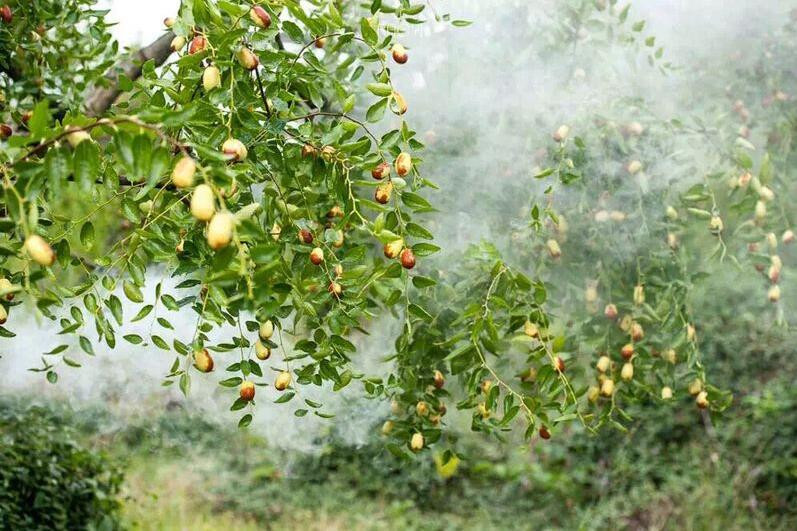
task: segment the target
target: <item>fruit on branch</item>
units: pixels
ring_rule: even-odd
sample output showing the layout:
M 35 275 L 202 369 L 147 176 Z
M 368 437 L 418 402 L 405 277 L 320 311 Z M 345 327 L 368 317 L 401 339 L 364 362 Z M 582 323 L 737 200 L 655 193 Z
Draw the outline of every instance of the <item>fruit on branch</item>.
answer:
M 605 306 L 604 313 L 605 317 L 606 317 L 611 320 L 615 320 L 616 319 L 618 315 L 618 311 L 616 305 L 610 303 Z
M 533 338 L 537 338 L 539 335 L 539 329 L 536 324 L 531 322 L 530 320 L 526 320 L 524 324 L 524 334 L 529 337 Z
M 688 391 L 690 395 L 695 396 L 703 390 L 703 382 L 698 378 L 690 383 L 688 387 Z
M 411 436 L 410 446 L 412 451 L 417 452 L 423 449 L 424 445 L 424 438 L 422 434 L 417 432 Z
M 190 156 L 183 156 L 176 164 L 172 173 L 172 183 L 178 188 L 187 188 L 193 186 L 196 169 L 196 163 Z
M 240 65 L 247 70 L 251 71 L 255 69 L 259 66 L 259 60 L 257 56 L 247 47 L 243 46 L 236 53 L 237 61 L 238 59 Z
M 564 361 L 561 357 L 557 356 L 556 356 L 554 360 L 554 367 L 557 371 L 561 373 L 565 372 L 566 367 Z
M 661 390 L 661 399 L 664 400 L 668 400 L 672 398 L 673 394 L 673 393 L 672 389 L 668 386 L 664 386 Z
M 255 344 L 255 353 L 257 358 L 262 361 L 268 360 L 271 354 L 271 349 L 267 346 L 263 344 L 259 339 Z
M 410 154 L 405 152 L 401 152 L 395 160 L 394 164 L 397 174 L 401 177 L 403 177 L 410 173 L 412 169 L 412 159 Z
M 781 290 L 779 285 L 775 284 L 770 287 L 768 291 L 768 297 L 769 301 L 774 303 L 779 301 L 781 294 Z
M 776 235 L 772 232 L 771 232 L 766 235 L 767 246 L 768 245 L 770 252 L 773 252 L 777 250 L 778 241 Z
M 673 250 L 676 250 L 679 246 L 679 242 L 678 237 L 676 234 L 672 233 L 668 233 L 667 236 L 667 243 L 669 248 Z
M 0 278 L 0 292 L 7 292 L 4 297 L 4 299 L 10 302 L 14 300 L 15 294 L 9 291 L 13 289 L 13 284 L 6 278 L 2 277 L 4 278 Z
M 589 402 L 596 402 L 598 399 L 600 395 L 600 388 L 597 386 L 590 386 L 588 389 L 587 394 L 587 398 Z
M 609 357 L 604 355 L 600 357 L 596 365 L 596 367 L 601 373 L 605 373 L 610 369 L 611 365 L 611 361 Z
M 542 439 L 546 440 L 550 439 L 551 436 L 550 432 L 547 428 L 547 427 L 543 425 L 543 426 L 540 427 L 539 431 L 539 435 Z
M 679 218 L 677 210 L 673 207 L 668 205 L 666 208 L 666 217 L 671 221 L 675 221 Z
M 276 222 L 274 222 L 270 231 L 271 236 L 274 241 L 278 241 L 281 235 L 281 231 L 282 229 L 280 225 Z
M 630 332 L 631 339 L 634 341 L 639 341 L 644 338 L 644 331 L 642 326 L 638 322 L 634 322 L 631 327 Z
M 25 239 L 24 247 L 29 257 L 42 266 L 48 267 L 52 265 L 56 259 L 56 254 L 49 244 L 40 236 L 35 234 L 32 234 Z
M 552 135 L 553 139 L 557 142 L 562 142 L 568 137 L 570 129 L 568 125 L 561 125 Z
M 8 312 L 4 305 L 0 305 L 0 325 L 1 325 L 5 324 L 8 318 Z
M 271 18 L 268 12 L 261 6 L 255 4 L 250 10 L 249 15 L 252 23 L 261 28 L 266 29 L 270 27 L 271 23 Z
M 384 204 L 388 203 L 392 194 L 393 185 L 390 181 L 386 183 L 378 186 L 375 191 L 374 198 L 377 203 Z
M 241 383 L 239 391 L 239 395 L 242 400 L 247 402 L 253 400 L 255 395 L 255 386 L 253 382 L 246 380 Z
M 319 37 L 315 39 L 314 44 L 317 49 L 322 49 L 326 46 L 327 38 L 325 37 Z
M 208 92 L 221 85 L 221 74 L 219 69 L 214 65 L 210 65 L 205 68 L 203 72 L 202 78 L 202 82 L 204 90 Z
M 760 222 L 764 220 L 767 213 L 767 209 L 766 204 L 763 200 L 758 200 L 755 205 L 754 216 L 755 220 Z
M 33 115 L 32 111 L 26 111 L 21 114 L 21 122 L 26 125 L 28 124 Z
M 598 293 L 596 287 L 593 285 L 589 285 L 585 290 L 585 301 L 589 303 L 594 303 L 598 298 Z
M 429 409 L 428 404 L 424 401 L 419 401 L 416 405 L 416 414 L 419 416 L 423 417 L 428 415 L 429 413 Z
M 170 43 L 170 47 L 173 52 L 178 52 L 184 48 L 186 43 L 186 39 L 182 36 L 175 36 Z
M 193 355 L 194 361 L 194 365 L 199 371 L 204 373 L 208 373 L 212 371 L 214 367 L 214 362 L 207 348 L 203 348 L 195 351 Z
M 402 266 L 406 269 L 411 269 L 415 267 L 416 263 L 416 258 L 411 248 L 406 248 L 401 252 L 400 259 Z
M 267 320 L 260 324 L 258 332 L 260 339 L 265 340 L 269 340 L 273 336 L 274 330 L 274 325 L 271 320 Z
M 310 260 L 312 264 L 317 266 L 321 264 L 324 260 L 324 252 L 320 247 L 316 247 L 311 250 L 310 256 Z
M 397 91 L 392 91 L 392 100 L 391 109 L 394 114 L 401 115 L 405 114 L 408 110 L 408 106 L 403 96 Z
M 382 162 L 371 171 L 372 177 L 377 180 L 381 180 L 390 175 L 390 165 L 386 162 Z
M 637 160 L 631 160 L 626 166 L 626 170 L 631 176 L 641 171 L 643 166 L 641 162 Z
M 712 234 L 718 235 L 723 231 L 724 227 L 723 221 L 720 216 L 715 214 L 711 216 L 709 223 L 709 229 Z
M 552 258 L 557 259 L 561 257 L 561 249 L 558 242 L 553 239 L 549 239 L 546 243 L 546 247 L 549 253 Z
M 615 388 L 614 381 L 609 378 L 602 381 L 600 393 L 606 397 L 611 397 L 614 393 Z
M 391 53 L 394 61 L 399 64 L 405 64 L 408 60 L 408 54 L 406 48 L 402 45 L 396 42 L 391 49 Z
M 492 387 L 492 381 L 488 379 L 485 379 L 485 380 L 481 382 L 480 388 L 483 393 L 485 394 L 489 393 L 489 392 Z
M 76 130 L 76 128 L 67 128 L 67 131 L 71 131 L 66 136 L 67 142 L 74 148 L 82 142 L 86 140 L 90 140 L 91 138 L 90 134 L 83 130 Z
M 212 188 L 206 184 L 200 184 L 195 189 L 191 197 L 190 208 L 192 215 L 198 220 L 203 221 L 207 221 L 211 219 L 215 212 L 214 194 Z
M 281 371 L 277 376 L 274 383 L 275 388 L 279 391 L 283 391 L 289 387 L 291 383 L 292 379 L 291 373 L 288 371 Z
M 520 377 L 523 382 L 531 383 L 535 381 L 537 377 L 537 369 L 533 367 L 529 367 L 526 371 L 524 371 Z
M 782 243 L 787 244 L 793 243 L 795 240 L 795 234 L 793 230 L 789 229 L 785 231 L 784 231 L 781 237 L 781 239 Z
M 300 229 L 298 235 L 300 241 L 306 244 L 312 244 L 314 239 L 313 235 L 310 230 L 304 229 Z
M 491 414 L 489 410 L 484 403 L 479 403 L 477 406 L 477 411 L 480 416 L 485 420 L 489 418 Z
M 634 371 L 634 367 L 632 363 L 626 362 L 623 366 L 621 370 L 621 378 L 626 381 L 630 381 L 633 377 Z
M 335 239 L 332 243 L 335 248 L 340 248 L 344 245 L 345 241 L 344 233 L 340 230 L 336 230 L 335 233 Z
M 436 370 L 434 371 L 433 380 L 434 386 L 438 389 L 444 388 L 443 387 L 445 383 L 445 379 L 443 374 L 440 370 Z
M 645 301 L 645 296 L 644 287 L 641 285 L 636 285 L 633 292 L 633 300 L 635 305 L 642 305 Z
M 344 270 L 342 264 L 339 263 L 334 266 L 334 271 L 336 278 L 340 278 L 344 275 Z
M 192 40 L 189 46 L 189 53 L 191 55 L 203 52 L 207 46 L 207 41 L 204 36 L 200 35 L 196 35 Z
M 334 207 L 331 207 L 327 214 L 328 219 L 329 218 L 339 218 L 345 216 L 344 212 L 340 206 L 336 205 L 332 206 Z
M 0 124 L 0 140 L 5 140 L 12 136 L 13 132 L 12 128 L 9 125 L 5 124 Z
M 677 361 L 677 355 L 675 350 L 671 348 L 667 350 L 666 350 L 664 354 L 663 353 L 663 358 L 667 361 L 672 364 L 675 364 Z
M 7 24 L 12 23 L 13 19 L 13 13 L 9 5 L 5 5 L 0 8 L 0 18 Z
M 697 406 L 702 409 L 708 408 L 709 404 L 708 395 L 706 391 L 701 391 L 696 397 L 695 401 Z
M 310 144 L 304 144 L 301 150 L 301 154 L 302 158 L 314 157 L 316 154 L 316 148 Z
M 334 160 L 336 153 L 336 151 L 334 147 L 330 145 L 322 146 L 321 153 L 322 158 L 327 162 L 330 162 Z
M 163 21 L 164 26 L 167 28 L 172 28 L 176 22 L 175 18 L 171 17 L 166 17 Z
M 383 423 L 381 430 L 382 435 L 389 435 L 392 431 L 394 427 L 394 425 L 393 421 L 388 420 Z
M 229 157 L 230 161 L 242 161 L 246 159 L 248 154 L 248 151 L 246 147 L 240 140 L 233 138 L 229 138 L 222 144 L 222 152 Z
M 768 202 L 774 200 L 774 192 L 768 187 L 762 184 L 758 190 L 757 190 L 759 195 L 762 200 Z
M 210 247 L 214 250 L 218 250 L 227 246 L 232 239 L 234 227 L 234 217 L 229 212 L 223 211 L 215 214 L 210 221 L 207 231 L 207 240 Z
M 329 284 L 328 288 L 328 292 L 335 297 L 339 299 L 342 295 L 343 289 L 342 285 L 334 281 Z
M 628 343 L 621 348 L 621 354 L 624 359 L 628 360 L 633 356 L 634 352 L 634 348 L 633 344 L 629 343 Z
M 641 136 L 644 131 L 644 126 L 638 122 L 634 121 L 629 123 L 624 127 L 624 131 L 629 135 L 636 136 Z

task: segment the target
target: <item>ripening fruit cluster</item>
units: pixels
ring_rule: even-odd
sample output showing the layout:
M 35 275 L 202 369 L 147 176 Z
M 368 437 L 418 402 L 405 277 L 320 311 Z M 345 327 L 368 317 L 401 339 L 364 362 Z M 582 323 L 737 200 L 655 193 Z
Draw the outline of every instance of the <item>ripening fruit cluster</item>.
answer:
M 413 398 L 405 397 L 412 407 L 403 407 L 399 401 L 394 399 L 391 403 L 391 415 L 395 418 L 386 420 L 381 427 L 381 434 L 387 436 L 395 432 L 400 436 L 406 436 L 406 441 L 413 452 L 420 452 L 425 447 L 424 428 L 432 429 L 439 426 L 448 409 L 442 399 L 449 395 L 444 389 L 446 381 L 445 376 L 441 370 L 435 370 L 421 378 L 419 390 Z M 484 418 L 488 417 L 489 413 L 483 403 L 477 406 L 477 413 Z

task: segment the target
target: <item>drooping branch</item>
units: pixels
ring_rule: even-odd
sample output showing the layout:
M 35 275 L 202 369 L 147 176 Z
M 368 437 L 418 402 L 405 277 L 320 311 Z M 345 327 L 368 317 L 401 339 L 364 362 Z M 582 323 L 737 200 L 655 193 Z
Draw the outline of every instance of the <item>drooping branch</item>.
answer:
M 174 32 L 168 31 L 149 45 L 141 49 L 132 57 L 114 66 L 106 75 L 109 85 L 104 87 L 95 87 L 86 100 L 86 111 L 89 116 L 97 117 L 107 111 L 122 91 L 119 85 L 119 76 L 120 72 L 131 80 L 135 80 L 142 74 L 142 64 L 149 60 L 153 60 L 156 66 L 163 64 L 171 53 L 171 42 L 175 36 Z

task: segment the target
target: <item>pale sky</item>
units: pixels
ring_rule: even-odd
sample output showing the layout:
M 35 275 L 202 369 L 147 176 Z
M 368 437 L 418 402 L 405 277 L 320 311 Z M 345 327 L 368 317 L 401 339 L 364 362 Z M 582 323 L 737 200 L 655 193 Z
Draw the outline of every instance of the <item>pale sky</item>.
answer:
M 122 46 L 134 44 L 146 44 L 158 37 L 164 29 L 163 19 L 169 16 L 175 16 L 179 5 L 179 0 L 100 0 L 99 5 L 102 9 L 110 6 L 111 10 L 107 20 L 119 23 L 112 30 L 114 35 L 119 41 Z

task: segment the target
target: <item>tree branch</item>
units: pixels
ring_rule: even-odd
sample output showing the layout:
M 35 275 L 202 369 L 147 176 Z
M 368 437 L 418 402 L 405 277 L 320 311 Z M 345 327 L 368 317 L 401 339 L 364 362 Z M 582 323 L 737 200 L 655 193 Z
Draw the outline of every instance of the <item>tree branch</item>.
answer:
M 110 108 L 122 91 L 119 87 L 119 76 L 120 72 L 133 81 L 141 76 L 143 63 L 151 59 L 154 60 L 156 66 L 163 64 L 171 53 L 171 42 L 175 35 L 172 31 L 168 31 L 149 45 L 141 49 L 132 57 L 114 66 L 105 76 L 111 83 L 106 87 L 95 87 L 86 100 L 86 110 L 88 115 L 95 117 L 100 116 Z

